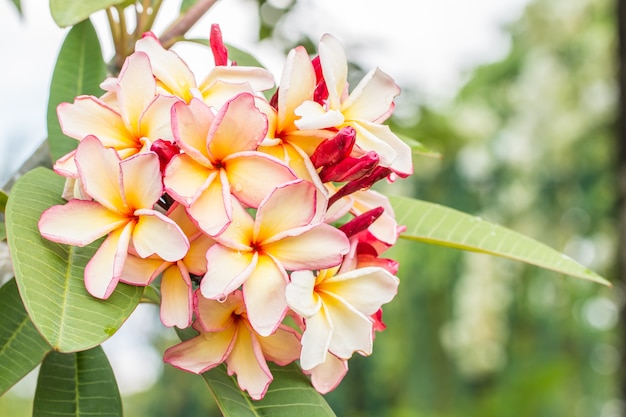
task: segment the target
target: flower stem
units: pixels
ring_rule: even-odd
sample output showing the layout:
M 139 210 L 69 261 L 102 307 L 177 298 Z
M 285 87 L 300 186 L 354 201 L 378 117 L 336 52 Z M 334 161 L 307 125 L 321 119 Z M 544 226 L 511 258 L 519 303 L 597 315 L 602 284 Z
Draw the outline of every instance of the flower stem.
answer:
M 200 0 L 191 7 L 191 8 L 168 27 L 160 38 L 163 47 L 167 49 L 173 45 L 177 39 L 178 39 L 188 31 L 218 0 Z

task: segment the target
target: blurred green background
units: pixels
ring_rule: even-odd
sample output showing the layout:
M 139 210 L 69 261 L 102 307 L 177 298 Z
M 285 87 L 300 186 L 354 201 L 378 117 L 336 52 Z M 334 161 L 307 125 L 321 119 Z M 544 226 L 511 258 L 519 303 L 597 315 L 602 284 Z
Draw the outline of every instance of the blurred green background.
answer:
M 442 159 L 415 156 L 415 176 L 385 189 L 450 206 L 517 230 L 568 254 L 612 281 L 617 282 L 618 200 L 616 123 L 619 93 L 616 77 L 617 25 L 614 2 L 607 0 L 536 0 L 529 3 L 521 18 L 506 28 L 511 37 L 510 51 L 504 59 L 474 69 L 452 101 L 434 104 L 420 100 L 419 92 L 404 90 L 398 106 L 402 111 L 390 121 L 395 131 L 418 140 L 444 155 Z M 509 261 L 438 247 L 401 241 L 387 255 L 400 261 L 400 288 L 397 298 L 383 309 L 387 330 L 377 335 L 372 357 L 353 357 L 347 377 L 327 398 L 339 417 L 518 417 L 618 417 L 626 412 L 619 387 L 622 376 L 619 312 L 625 299 L 621 283 L 611 289 Z M 156 386 L 124 398 L 125 416 L 201 416 L 220 415 L 201 379 L 165 366 Z M 29 416 L 32 402 L 21 387 L 0 398 L 0 416 Z M 273 10 L 272 18 L 260 27 L 260 38 L 272 38 L 288 8 Z M 167 330 L 150 341 L 162 352 L 176 338 Z M 315 41 L 299 39 L 314 50 Z M 360 79 L 359 67 L 353 67 L 354 79 Z M 258 6 L 268 14 L 264 0 Z

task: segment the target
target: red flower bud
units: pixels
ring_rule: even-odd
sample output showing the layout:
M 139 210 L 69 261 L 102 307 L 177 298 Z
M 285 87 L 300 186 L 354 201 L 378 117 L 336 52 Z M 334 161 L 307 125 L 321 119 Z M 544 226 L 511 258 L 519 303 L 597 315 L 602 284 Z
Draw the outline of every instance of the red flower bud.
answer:
M 152 143 L 150 150 L 156 153 L 159 158 L 161 172 L 164 172 L 167 165 L 172 158 L 176 155 L 180 153 L 179 147 L 174 143 L 165 140 L 159 139 Z
M 329 206 L 340 199 L 357 191 L 368 189 L 375 183 L 391 174 L 392 172 L 388 167 L 376 166 L 369 175 L 349 182 L 339 189 L 335 194 L 330 197 L 328 205 Z
M 320 172 L 320 179 L 324 182 L 328 182 L 332 181 L 339 182 L 353 181 L 368 175 L 379 163 L 379 156 L 373 151 L 371 151 L 366 154 L 358 158 L 352 157 L 348 157 L 344 159 L 338 164 L 326 167 Z
M 376 207 L 354 218 L 338 228 L 345 233 L 348 238 L 366 229 L 373 223 L 382 215 L 384 211 L 384 207 Z
M 315 150 L 311 156 L 311 161 L 316 168 L 337 164 L 350 155 L 356 139 L 356 130 L 350 126 L 348 126 L 341 129 L 333 138 L 323 141 Z
M 218 24 L 212 24 L 210 34 L 210 45 L 214 56 L 215 66 L 226 66 L 228 63 L 228 51 L 223 42 L 222 35 L 220 28 Z

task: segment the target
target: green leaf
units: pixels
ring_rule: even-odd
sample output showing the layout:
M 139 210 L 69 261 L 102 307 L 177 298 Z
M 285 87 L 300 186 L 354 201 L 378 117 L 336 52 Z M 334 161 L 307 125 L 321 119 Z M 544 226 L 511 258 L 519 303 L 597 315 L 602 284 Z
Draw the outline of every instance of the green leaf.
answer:
M 258 401 L 252 400 L 247 393 L 240 389 L 235 376 L 229 376 L 224 363 L 202 374 L 202 375 L 224 417 L 290 417 L 294 416 L 305 417 L 332 417 L 336 416 L 322 395 L 315 390 L 308 379 L 296 364 L 281 367 L 272 363 L 267 363 L 274 378 L 264 398 Z M 182 340 L 186 340 L 198 334 L 192 328 L 182 330 L 176 329 Z
M 70 0 L 50 0 L 50 10 L 55 23 L 60 27 L 65 27 L 74 25 L 85 20 L 94 12 L 105 9 L 109 7 L 123 3 L 126 0 L 84 0 L 80 1 Z
M 68 353 L 50 352 L 45 358 L 39 373 L 33 408 L 33 417 L 81 417 L 86 416 L 111 417 L 122 416 L 122 404 L 116 380 L 107 358 L 100 346 L 90 350 L 74 353 Z
M 6 238 L 6 228 L 4 222 L 3 222 L 1 223 L 0 224 L 0 241 L 4 241 Z
M 23 13 L 21 5 L 21 0 L 12 0 L 12 2 L 16 8 L 20 16 L 23 16 Z
M 64 135 L 61 130 L 56 111 L 58 105 L 63 102 L 73 102 L 75 97 L 79 95 L 93 95 L 98 96 L 103 92 L 98 85 L 105 79 L 107 72 L 96 32 L 90 21 L 86 20 L 72 28 L 67 35 L 61 49 L 53 72 L 47 109 L 47 127 L 51 158 L 53 162 L 77 147 L 78 141 Z M 83 2 L 71 2 L 75 4 L 83 4 Z
M 408 229 L 400 236 L 406 239 L 484 253 L 520 261 L 568 275 L 596 282 L 605 285 L 612 286 L 607 280 L 563 254 L 527 236 L 468 214 L 436 204 L 405 197 L 390 196 L 390 200 L 396 214 L 398 224 L 405 225 Z
M 435 158 L 440 159 L 443 157 L 441 153 L 430 149 L 417 140 L 399 134 L 398 137 L 403 141 L 411 147 L 412 153 L 416 155 Z
M 6 208 L 6 205 L 8 201 L 8 196 L 5 192 L 0 190 L 0 213 L 4 213 Z
M 120 284 L 108 300 L 97 299 L 88 294 L 84 285 L 84 267 L 97 249 L 97 243 L 81 248 L 51 242 L 41 237 L 37 225 L 42 212 L 50 206 L 66 202 L 60 197 L 64 184 L 64 179 L 46 168 L 37 168 L 22 176 L 13 187 L 6 211 L 6 222 L 9 247 L 13 257 L 16 278 L 24 305 L 37 329 L 56 350 L 67 352 L 84 350 L 98 345 L 110 337 L 123 323 L 136 307 L 142 295 L 142 288 Z
M 4 394 L 7 390 L 20 380 L 40 363 L 46 354 L 51 348 L 45 340 L 37 331 L 27 314 L 20 298 L 16 282 L 12 279 L 0 287 L 0 334 L 0 395 Z

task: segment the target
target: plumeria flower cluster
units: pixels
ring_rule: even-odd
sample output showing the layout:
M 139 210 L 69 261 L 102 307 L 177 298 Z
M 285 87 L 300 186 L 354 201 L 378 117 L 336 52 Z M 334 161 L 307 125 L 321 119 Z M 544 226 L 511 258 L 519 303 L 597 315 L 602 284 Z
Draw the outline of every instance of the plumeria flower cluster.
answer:
M 289 51 L 276 92 L 268 101 L 262 93 L 274 87 L 273 75 L 263 68 L 240 66 L 229 60 L 218 25 L 213 25 L 209 41 L 216 64 L 200 82 L 175 52 L 164 49 L 154 35 L 146 32 L 126 61 L 118 77 L 104 80 L 102 97 L 82 96 L 57 108 L 63 133 L 79 141 L 77 148 L 57 161 L 53 169 L 66 178 L 65 204 L 51 207 L 42 214 L 38 227 L 45 239 L 81 247 L 103 238 L 98 250 L 85 267 L 84 278 L 87 291 L 96 298 L 108 299 L 119 282 L 141 286 L 159 283 L 161 294 L 160 316 L 164 326 L 193 327 L 199 335 L 167 349 L 163 360 L 182 369 L 200 374 L 222 363 L 254 400 L 264 397 L 272 378 L 267 361 L 283 365 L 297 360 L 318 391 L 325 393 L 335 388 L 347 372 L 347 361 L 353 354 L 370 355 L 375 332 L 384 329 L 381 306 L 392 300 L 397 291 L 397 262 L 381 257 L 402 232 L 387 198 L 369 188 L 378 181 L 407 177 L 412 173 L 411 150 L 383 123 L 390 115 L 400 88 L 379 68 L 367 74 L 353 90 L 348 89 L 346 56 L 339 42 L 329 34 L 322 37 L 317 56 L 312 59 L 302 46 Z

